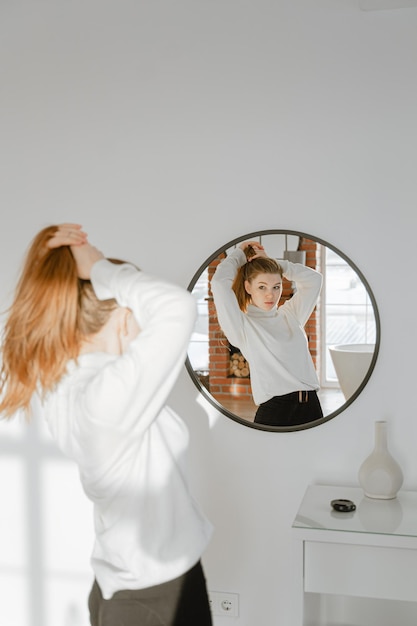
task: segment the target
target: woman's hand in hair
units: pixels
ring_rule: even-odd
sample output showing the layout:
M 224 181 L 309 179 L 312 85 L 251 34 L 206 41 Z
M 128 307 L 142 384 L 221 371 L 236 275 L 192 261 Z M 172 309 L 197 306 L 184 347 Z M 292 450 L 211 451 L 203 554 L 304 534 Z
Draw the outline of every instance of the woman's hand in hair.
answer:
M 87 235 L 79 224 L 66 223 L 58 226 L 55 232 L 47 243 L 47 247 L 51 249 L 65 246 L 69 246 L 76 262 L 78 276 L 82 279 L 90 279 L 91 269 L 95 262 L 105 257 L 102 253 L 88 242 Z
M 91 270 L 94 264 L 101 259 L 105 258 L 102 252 L 87 242 L 84 244 L 71 246 L 71 250 L 75 260 L 79 278 L 89 280 L 91 275 Z
M 244 252 L 248 261 L 252 261 L 250 260 L 261 257 L 267 257 L 267 255 L 264 248 L 259 242 L 255 241 L 248 241 L 241 244 L 240 243 L 240 247 Z
M 57 226 L 56 230 L 47 243 L 47 247 L 51 249 L 66 246 L 78 246 L 87 243 L 87 234 L 82 230 L 82 226 L 78 224 L 65 223 Z

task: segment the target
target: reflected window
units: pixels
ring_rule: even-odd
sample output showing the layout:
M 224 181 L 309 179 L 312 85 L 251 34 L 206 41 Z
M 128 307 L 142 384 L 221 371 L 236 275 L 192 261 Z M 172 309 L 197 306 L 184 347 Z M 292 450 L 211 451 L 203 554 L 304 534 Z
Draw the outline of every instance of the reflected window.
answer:
M 208 357 L 209 351 L 209 316 L 208 311 L 209 289 L 209 285 L 208 268 L 205 268 L 195 285 L 193 289 L 192 294 L 195 300 L 197 308 L 197 321 L 191 339 L 189 347 L 189 354 L 196 372 L 200 372 L 203 375 L 208 375 L 209 367 L 209 361 Z
M 373 305 L 364 284 L 353 268 L 340 256 L 330 249 L 323 246 L 322 248 L 324 275 L 324 284 L 322 296 L 325 301 L 322 324 L 324 339 L 322 343 L 322 358 L 321 385 L 331 387 L 339 384 L 329 350 L 333 345 L 356 344 L 376 344 L 376 324 Z

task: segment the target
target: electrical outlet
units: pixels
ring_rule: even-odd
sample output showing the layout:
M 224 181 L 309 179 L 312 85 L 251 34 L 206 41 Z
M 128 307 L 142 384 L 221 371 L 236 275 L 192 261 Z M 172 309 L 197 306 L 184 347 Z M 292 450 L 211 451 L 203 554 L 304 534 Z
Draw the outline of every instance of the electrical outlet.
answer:
M 209 601 L 213 617 L 214 616 L 221 616 L 238 617 L 239 613 L 238 598 L 239 598 L 238 594 L 234 593 L 224 592 L 217 592 L 209 591 Z

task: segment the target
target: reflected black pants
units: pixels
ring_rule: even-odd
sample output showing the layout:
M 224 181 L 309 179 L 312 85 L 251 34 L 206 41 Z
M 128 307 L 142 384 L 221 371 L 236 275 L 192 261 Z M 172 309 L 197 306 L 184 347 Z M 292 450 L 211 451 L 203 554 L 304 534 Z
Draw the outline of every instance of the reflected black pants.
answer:
M 289 427 L 308 423 L 314 421 L 323 417 L 322 409 L 316 391 L 296 391 L 296 392 L 274 397 L 264 403 L 260 404 L 257 410 L 254 421 L 256 423 L 273 426 Z
M 205 579 L 201 563 L 197 563 L 192 569 L 175 580 L 152 587 L 139 590 L 125 590 L 117 592 L 108 600 L 103 599 L 99 585 L 94 582 L 89 598 L 90 622 L 92 626 L 212 626 L 212 621 Z

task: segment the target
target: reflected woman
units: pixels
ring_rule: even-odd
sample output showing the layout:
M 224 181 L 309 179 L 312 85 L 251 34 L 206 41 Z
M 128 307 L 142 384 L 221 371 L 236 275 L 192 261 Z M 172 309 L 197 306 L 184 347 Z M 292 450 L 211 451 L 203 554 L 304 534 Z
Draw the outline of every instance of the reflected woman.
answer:
M 304 328 L 317 302 L 322 284 L 322 275 L 314 269 L 284 260 L 279 262 L 269 257 L 260 242 L 250 241 L 241 244 L 218 265 L 211 282 L 211 287 L 219 323 L 229 342 L 240 349 L 250 366 L 251 385 L 254 402 L 258 406 L 254 422 L 270 426 L 288 427 L 304 424 L 321 418 L 323 414 L 317 394 L 319 384 Z M 278 307 L 282 293 L 284 277 L 295 285 L 295 295 Z

